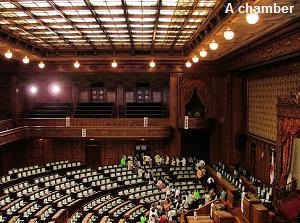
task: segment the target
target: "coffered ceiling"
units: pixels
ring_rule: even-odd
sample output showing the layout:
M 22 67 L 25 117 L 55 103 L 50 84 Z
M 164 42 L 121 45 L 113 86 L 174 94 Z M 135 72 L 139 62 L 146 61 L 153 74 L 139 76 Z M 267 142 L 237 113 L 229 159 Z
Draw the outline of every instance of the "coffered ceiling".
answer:
M 208 44 L 213 37 L 219 44 L 219 50 L 207 54 L 207 59 L 212 60 L 217 59 L 236 49 L 245 45 L 286 22 L 299 17 L 299 1 L 291 0 L 278 1 L 279 5 L 295 5 L 295 10 L 293 14 L 275 14 L 262 15 L 258 24 L 252 26 L 246 23 L 244 14 L 232 13 L 223 13 L 228 2 L 232 3 L 236 9 L 240 5 L 245 4 L 249 0 L 234 0 L 230 1 L 222 0 L 70 0 L 34 1 L 14 0 L 14 1 L 0 1 L 0 48 L 4 53 L 7 49 L 11 49 L 17 57 L 21 58 L 26 54 L 30 56 L 32 60 L 68 60 L 73 57 L 82 60 L 109 60 L 113 58 L 121 58 L 125 60 L 145 60 L 152 56 L 158 60 L 179 61 L 185 61 L 204 48 L 208 49 Z M 236 33 L 233 41 L 224 41 L 223 30 L 228 26 Z M 253 3 L 259 5 L 273 4 L 271 0 L 258 0 Z

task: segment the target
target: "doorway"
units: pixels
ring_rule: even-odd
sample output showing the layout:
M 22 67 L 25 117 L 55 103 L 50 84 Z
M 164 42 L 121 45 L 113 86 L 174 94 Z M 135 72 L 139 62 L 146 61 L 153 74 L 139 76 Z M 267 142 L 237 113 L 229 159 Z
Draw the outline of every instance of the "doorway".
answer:
M 89 167 L 94 169 L 98 169 L 96 168 L 101 165 L 101 145 L 100 141 L 96 141 L 92 140 L 94 141 L 87 141 L 85 147 L 85 164 Z
M 191 156 L 205 161 L 208 162 L 210 157 L 210 134 L 208 131 L 204 130 L 183 130 L 181 136 L 181 155 L 187 157 Z

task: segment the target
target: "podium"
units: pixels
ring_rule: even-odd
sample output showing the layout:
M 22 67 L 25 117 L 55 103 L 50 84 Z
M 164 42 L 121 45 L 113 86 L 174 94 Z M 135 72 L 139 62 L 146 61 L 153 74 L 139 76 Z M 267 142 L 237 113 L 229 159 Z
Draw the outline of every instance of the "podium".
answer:
M 230 223 L 234 222 L 234 217 L 231 213 L 224 211 L 213 211 L 212 214 L 212 218 L 215 223 Z
M 268 210 L 264 205 L 260 204 L 253 204 L 252 211 L 252 218 L 253 222 L 258 223 L 263 223 L 268 222 Z
M 215 204 L 212 209 L 212 218 L 215 223 L 230 223 L 234 222 L 234 216 L 230 213 L 226 211 L 220 210 L 218 209 L 221 207 L 220 204 Z
M 261 200 L 257 198 L 254 194 L 246 194 L 243 200 L 243 218 L 246 223 L 250 223 L 254 222 L 257 223 L 252 219 L 253 213 L 252 215 L 253 209 L 253 205 L 256 204 L 261 204 Z

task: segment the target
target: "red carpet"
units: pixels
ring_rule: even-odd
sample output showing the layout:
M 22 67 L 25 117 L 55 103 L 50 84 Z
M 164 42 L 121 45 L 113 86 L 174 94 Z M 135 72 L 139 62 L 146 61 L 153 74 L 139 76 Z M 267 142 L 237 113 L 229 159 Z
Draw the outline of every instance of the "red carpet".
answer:
M 282 214 L 287 218 L 291 220 L 295 219 L 298 213 L 300 213 L 300 195 L 299 190 L 294 197 L 290 200 L 283 203 L 283 205 L 278 208 L 278 211 Z

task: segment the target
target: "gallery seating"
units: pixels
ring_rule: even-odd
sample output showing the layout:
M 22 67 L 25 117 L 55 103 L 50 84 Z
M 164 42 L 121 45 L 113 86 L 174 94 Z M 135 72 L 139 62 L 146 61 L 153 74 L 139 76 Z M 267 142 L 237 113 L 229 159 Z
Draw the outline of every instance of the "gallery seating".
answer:
M 111 118 L 113 115 L 113 103 L 78 103 L 74 112 L 74 118 Z
M 32 109 L 32 110 L 27 113 L 26 117 L 29 118 L 64 118 L 70 115 L 71 104 L 69 103 L 37 103 Z
M 165 106 L 161 103 L 126 103 L 125 108 L 125 117 L 137 118 L 140 117 L 161 118 L 166 116 L 166 110 Z

